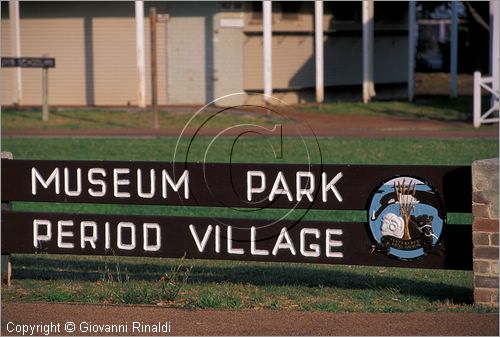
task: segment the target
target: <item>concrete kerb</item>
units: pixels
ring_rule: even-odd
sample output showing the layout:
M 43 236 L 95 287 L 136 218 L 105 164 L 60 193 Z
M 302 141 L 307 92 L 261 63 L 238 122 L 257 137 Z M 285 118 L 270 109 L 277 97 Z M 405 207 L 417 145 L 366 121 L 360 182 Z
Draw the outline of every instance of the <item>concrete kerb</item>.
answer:
M 2 284 L 7 284 L 5 285 L 10 286 L 11 282 L 12 270 L 12 266 L 10 260 L 10 255 L 3 255 L 2 253 L 1 258 L 1 268 L 2 280 Z M 11 152 L 3 152 L 2 150 L 1 155 L 1 159 L 13 159 L 13 156 Z M 10 203 L 2 203 L 1 206 L 1 210 L 9 210 L 11 207 Z

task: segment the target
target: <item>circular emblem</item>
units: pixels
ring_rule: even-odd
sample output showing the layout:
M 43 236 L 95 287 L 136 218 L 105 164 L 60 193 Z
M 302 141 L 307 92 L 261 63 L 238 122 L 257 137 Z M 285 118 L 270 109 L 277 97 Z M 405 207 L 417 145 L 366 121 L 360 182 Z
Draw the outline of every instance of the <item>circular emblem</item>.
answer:
M 369 227 L 376 244 L 375 249 L 392 257 L 404 260 L 411 260 L 419 258 L 426 254 L 431 253 L 441 254 L 442 250 L 440 243 L 440 238 L 446 219 L 446 214 L 440 196 L 434 188 L 424 181 L 418 178 L 410 176 L 400 176 L 391 178 L 383 183 L 374 191 L 369 205 L 368 216 Z

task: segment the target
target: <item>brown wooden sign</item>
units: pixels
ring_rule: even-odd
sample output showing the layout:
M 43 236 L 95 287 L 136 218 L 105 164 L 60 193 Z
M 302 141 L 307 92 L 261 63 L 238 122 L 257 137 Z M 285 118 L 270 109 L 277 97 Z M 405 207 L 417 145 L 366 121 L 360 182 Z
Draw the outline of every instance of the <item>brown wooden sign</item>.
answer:
M 7 211 L 2 213 L 2 253 L 42 253 L 179 257 L 186 256 L 190 258 L 373 265 L 429 268 L 472 269 L 471 225 L 451 225 L 446 223 L 446 212 L 470 213 L 471 209 L 471 169 L 467 166 L 336 165 L 180 163 L 158 162 L 82 161 L 2 160 L 2 202 L 23 201 L 156 205 L 175 205 L 262 209 L 266 208 L 299 209 L 307 209 L 362 210 L 367 211 L 367 222 L 309 221 L 280 219 L 276 220 L 254 220 L 210 218 L 15 212 Z
M 366 210 L 370 196 L 381 181 L 393 176 L 410 175 L 423 178 L 438 191 L 442 197 L 447 212 L 471 212 L 471 172 L 468 166 L 413 166 L 391 165 L 337 165 L 257 164 L 188 163 L 146 162 L 11 160 L 2 160 L 2 201 L 32 201 L 125 204 L 170 205 L 268 208 L 305 208 L 339 210 Z
M 461 225 L 447 226 L 442 236 L 446 254 L 431 254 L 422 259 L 410 262 L 396 260 L 373 252 L 373 244 L 366 232 L 366 223 L 344 222 L 295 221 L 283 220 L 269 227 L 265 220 L 225 219 L 224 225 L 214 219 L 206 218 L 79 214 L 11 212 L 3 212 L 2 225 L 2 253 L 37 253 L 169 257 L 183 257 L 201 259 L 243 260 L 284 262 L 302 262 L 332 264 L 370 265 L 426 268 L 471 269 L 471 261 L 472 243 L 470 226 Z

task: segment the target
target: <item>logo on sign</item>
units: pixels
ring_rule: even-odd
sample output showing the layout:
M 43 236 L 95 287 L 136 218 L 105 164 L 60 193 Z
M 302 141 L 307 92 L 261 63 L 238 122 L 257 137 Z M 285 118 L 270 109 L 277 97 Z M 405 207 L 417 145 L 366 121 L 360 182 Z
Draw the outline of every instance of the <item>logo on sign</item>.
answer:
M 373 249 L 398 259 L 405 260 L 411 260 L 419 258 L 427 254 L 443 254 L 440 238 L 446 219 L 446 215 L 439 195 L 429 184 L 415 177 L 407 176 L 393 178 L 381 184 L 373 194 L 369 207 L 369 227 L 372 236 L 376 243 Z

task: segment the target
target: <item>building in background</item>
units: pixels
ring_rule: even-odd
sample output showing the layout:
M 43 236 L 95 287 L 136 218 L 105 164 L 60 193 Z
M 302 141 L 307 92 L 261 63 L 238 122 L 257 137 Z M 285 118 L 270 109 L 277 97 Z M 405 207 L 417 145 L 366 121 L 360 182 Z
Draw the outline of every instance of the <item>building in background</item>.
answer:
M 150 102 L 149 33 L 149 8 L 153 3 L 159 14 L 169 14 L 169 19 L 160 15 L 157 28 L 158 58 L 158 100 L 161 105 L 205 104 L 218 97 L 237 92 L 263 92 L 263 25 L 262 2 L 167 2 L 144 2 L 144 21 L 146 102 Z M 69 2 L 19 2 L 21 56 L 30 57 L 48 56 L 56 58 L 56 68 L 50 70 L 50 105 L 65 106 L 138 106 L 138 87 L 136 41 L 136 24 L 134 2 Z M 272 79 L 273 95 L 290 103 L 315 102 L 314 2 L 288 1 L 284 2 L 272 1 Z M 323 21 L 324 47 L 324 81 L 326 101 L 341 99 L 360 100 L 363 77 L 362 2 L 325 1 Z M 374 79 L 378 98 L 407 98 L 408 75 L 408 2 L 374 2 Z M 35 106 L 41 103 L 41 70 L 22 68 L 22 106 Z M 8 2 L 2 2 L 1 33 L 1 56 L 11 56 L 11 38 Z M 13 105 L 14 68 L 2 68 L 1 73 L 1 105 L 6 106 Z

